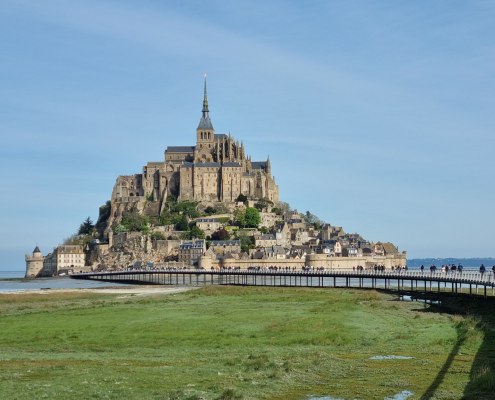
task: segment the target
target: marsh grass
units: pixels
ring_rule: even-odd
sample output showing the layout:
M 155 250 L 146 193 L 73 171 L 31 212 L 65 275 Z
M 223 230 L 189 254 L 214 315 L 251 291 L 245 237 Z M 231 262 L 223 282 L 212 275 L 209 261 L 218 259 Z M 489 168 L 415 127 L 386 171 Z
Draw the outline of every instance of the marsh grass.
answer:
M 302 399 L 311 394 L 348 398 L 382 399 L 403 390 L 409 390 L 419 395 L 427 389 L 440 371 L 455 344 L 462 342 L 449 370 L 436 388 L 436 393 L 453 393 L 460 399 L 470 378 L 472 363 L 484 338 L 484 327 L 477 317 L 466 315 L 450 315 L 429 310 L 412 303 L 398 302 L 390 295 L 372 291 L 283 288 L 250 288 L 207 287 L 193 292 L 143 297 L 119 297 L 114 295 L 53 293 L 41 296 L 17 296 L 0 297 L 0 393 L 7 398 L 61 398 L 158 399 Z M 485 362 L 473 376 L 482 388 L 493 388 L 493 367 Z M 415 356 L 409 360 L 369 360 L 371 356 L 388 354 Z

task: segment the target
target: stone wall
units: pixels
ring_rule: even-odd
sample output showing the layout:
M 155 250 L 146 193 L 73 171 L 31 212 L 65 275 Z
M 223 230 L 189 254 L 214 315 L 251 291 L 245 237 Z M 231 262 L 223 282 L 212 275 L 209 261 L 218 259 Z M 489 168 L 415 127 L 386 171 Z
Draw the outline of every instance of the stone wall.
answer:
M 349 270 L 361 266 L 367 268 L 373 268 L 374 265 L 384 265 L 387 270 L 397 266 L 405 267 L 406 263 L 405 255 L 400 254 L 381 257 L 332 257 L 322 254 L 307 255 L 305 260 L 285 259 L 225 259 L 221 262 L 217 260 L 213 260 L 207 256 L 200 257 L 200 267 L 207 269 L 224 267 L 228 267 L 246 269 L 250 267 L 259 267 L 268 269 L 270 267 L 286 268 L 285 267 L 300 269 L 304 267 L 323 267 L 327 269 L 336 269 Z

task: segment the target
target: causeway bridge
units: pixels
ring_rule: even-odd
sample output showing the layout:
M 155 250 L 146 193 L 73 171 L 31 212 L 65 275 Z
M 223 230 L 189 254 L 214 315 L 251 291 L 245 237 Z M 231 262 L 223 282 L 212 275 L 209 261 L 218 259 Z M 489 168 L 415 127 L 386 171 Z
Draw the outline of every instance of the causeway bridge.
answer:
M 216 269 L 208 270 L 193 268 L 169 268 L 165 269 L 133 270 L 102 271 L 98 272 L 74 273 L 69 276 L 73 279 L 81 279 L 130 284 L 189 286 L 220 285 L 245 286 L 298 287 L 339 288 L 363 288 L 391 290 L 399 293 L 415 293 L 422 294 L 448 292 L 460 295 L 475 296 L 487 298 L 495 296 L 495 275 L 491 272 L 482 273 L 474 270 L 465 270 L 461 272 L 451 272 L 447 273 L 415 270 L 411 271 L 399 270 L 390 271 L 360 270 L 335 270 L 318 268 L 305 270 L 281 269 L 273 269 L 259 270 L 254 268 L 246 269 Z

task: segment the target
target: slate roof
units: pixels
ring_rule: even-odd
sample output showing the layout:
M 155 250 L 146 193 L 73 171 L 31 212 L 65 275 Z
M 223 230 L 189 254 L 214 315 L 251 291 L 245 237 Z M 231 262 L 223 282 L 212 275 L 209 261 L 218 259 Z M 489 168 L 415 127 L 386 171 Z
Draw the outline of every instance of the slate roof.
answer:
M 226 134 L 214 134 L 214 140 L 223 139 L 225 139 L 229 136 Z
M 195 146 L 168 146 L 166 150 L 166 152 L 175 153 L 187 153 L 194 152 Z
M 186 242 L 180 245 L 179 247 L 181 250 L 196 249 L 202 249 L 204 245 L 204 240 L 195 240 L 197 241 L 190 242 Z
M 223 162 L 223 167 L 241 167 L 241 164 L 237 162 L 225 162 L 224 164 Z
M 41 252 L 38 246 L 37 245 L 33 251 L 33 253 L 41 253 Z
M 204 162 L 202 163 L 194 163 L 194 166 L 197 167 L 217 167 L 217 168 L 221 166 L 221 164 L 216 162 Z
M 201 117 L 197 130 L 198 129 L 213 130 L 213 127 L 209 116 L 207 115 L 205 115 Z
M 275 240 L 276 238 L 275 234 L 264 234 L 260 236 L 260 240 Z
M 255 161 L 251 163 L 253 169 L 266 169 L 266 161 Z
M 210 247 L 214 247 L 233 246 L 240 246 L 240 240 L 216 240 L 218 241 L 212 240 L 214 241 L 210 241 Z

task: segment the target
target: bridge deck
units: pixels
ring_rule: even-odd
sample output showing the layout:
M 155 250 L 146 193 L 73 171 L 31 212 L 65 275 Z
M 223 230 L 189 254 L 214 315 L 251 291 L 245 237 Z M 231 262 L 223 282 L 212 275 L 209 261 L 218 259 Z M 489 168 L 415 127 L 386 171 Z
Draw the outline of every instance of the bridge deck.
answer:
M 493 273 L 481 273 L 473 271 L 468 271 L 452 273 L 411 271 L 373 271 L 329 270 L 252 270 L 226 269 L 218 270 L 186 269 L 167 269 L 165 270 L 128 270 L 81 273 L 69 275 L 74 279 L 85 279 L 121 283 L 169 285 L 190 285 L 194 286 L 211 285 L 270 286 L 297 287 L 344 287 L 385 289 L 399 291 L 436 292 L 447 291 L 458 294 L 465 294 L 473 296 L 495 296 L 495 281 Z M 488 288 L 492 289 L 489 294 Z

